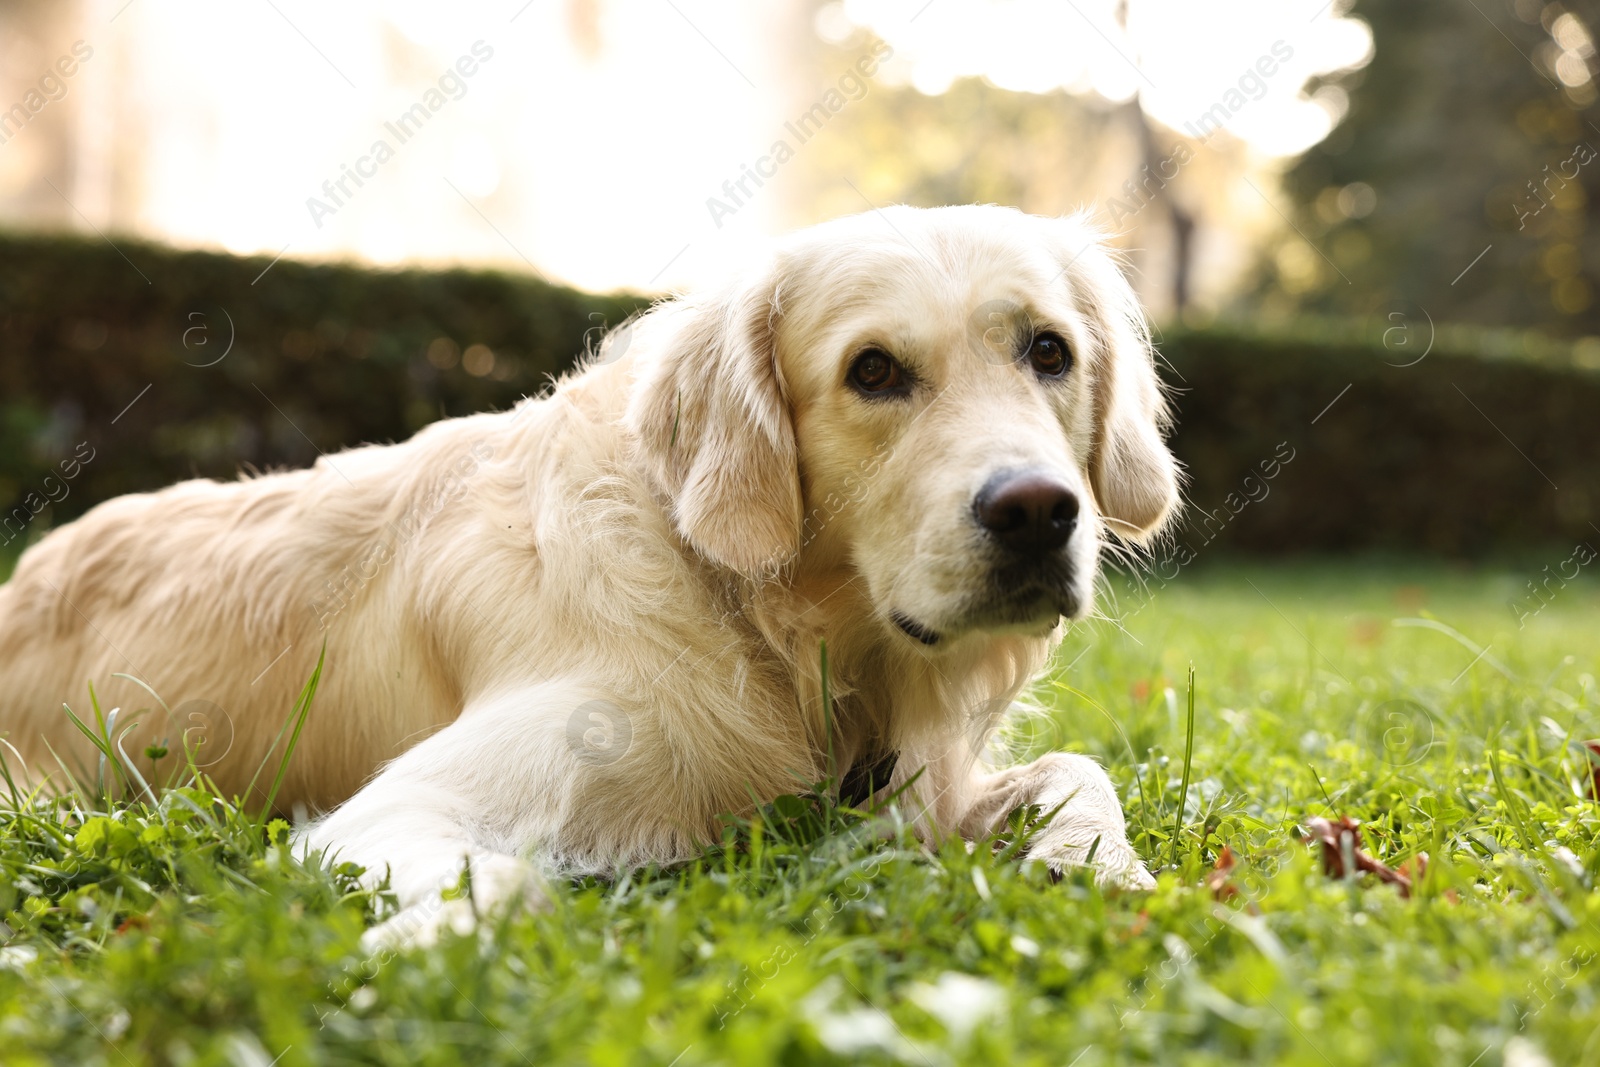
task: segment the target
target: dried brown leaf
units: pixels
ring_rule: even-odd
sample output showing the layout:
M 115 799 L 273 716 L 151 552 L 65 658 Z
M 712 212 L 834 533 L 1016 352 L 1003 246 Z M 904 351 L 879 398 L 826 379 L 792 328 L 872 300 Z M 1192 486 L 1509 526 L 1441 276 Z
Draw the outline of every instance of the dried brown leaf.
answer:
M 1315 816 L 1307 821 L 1308 845 L 1321 847 L 1324 873 L 1333 878 L 1347 877 L 1347 861 L 1357 871 L 1374 874 L 1380 881 L 1398 886 L 1403 898 L 1411 895 L 1413 880 L 1408 874 L 1394 870 L 1364 851 L 1359 821 L 1347 816 L 1343 816 L 1335 820 Z
M 1226 900 L 1238 894 L 1237 890 L 1232 884 L 1232 875 L 1237 865 L 1237 860 L 1230 846 L 1225 845 L 1219 855 L 1212 871 L 1206 875 L 1205 884 L 1218 900 Z

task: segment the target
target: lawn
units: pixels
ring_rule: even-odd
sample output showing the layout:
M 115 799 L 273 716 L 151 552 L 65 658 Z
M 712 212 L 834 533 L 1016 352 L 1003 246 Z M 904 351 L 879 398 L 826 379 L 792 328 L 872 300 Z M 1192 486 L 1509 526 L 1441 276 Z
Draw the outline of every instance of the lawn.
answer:
M 1008 738 L 1017 756 L 1062 747 L 1100 756 L 1124 794 L 1134 841 L 1160 879 L 1152 894 L 1103 894 L 1080 875 L 1058 882 L 1017 856 L 1026 826 L 972 853 L 955 844 L 930 852 L 907 834 L 893 807 L 867 819 L 790 800 L 729 829 L 723 845 L 689 868 L 555 888 L 553 908 L 397 956 L 364 956 L 358 937 L 386 903 L 357 892 L 349 871 L 306 870 L 289 856 L 282 824 L 265 827 L 200 790 L 172 791 L 155 807 L 80 799 L 77 810 L 2 814 L 0 910 L 9 929 L 0 957 L 0 1059 L 9 1064 L 654 1064 L 951 1063 L 1088 1065 L 1108 1063 L 1517 1064 L 1600 1062 L 1600 855 L 1584 740 L 1599 737 L 1600 585 L 1574 583 L 1509 607 L 1559 554 L 1524 565 L 1475 570 L 1380 562 L 1209 567 L 1148 592 L 1121 589 L 1122 626 L 1093 622 L 1070 632 L 1037 699 L 1043 710 Z M 1335 878 L 1301 837 L 1308 818 L 1359 818 L 1365 850 L 1415 880 L 1409 895 L 1373 874 Z M 1194 665 L 1194 727 L 1186 802 L 1183 782 L 1189 665 Z

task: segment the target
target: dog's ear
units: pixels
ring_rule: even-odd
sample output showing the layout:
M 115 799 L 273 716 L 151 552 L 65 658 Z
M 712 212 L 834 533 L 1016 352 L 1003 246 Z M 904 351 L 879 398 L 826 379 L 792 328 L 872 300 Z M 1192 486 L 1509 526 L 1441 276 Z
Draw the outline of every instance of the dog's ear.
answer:
M 1089 320 L 1098 347 L 1091 371 L 1096 412 L 1095 441 L 1089 465 L 1090 478 L 1103 520 L 1120 537 L 1143 545 L 1155 537 L 1173 514 L 1179 501 L 1179 467 L 1163 440 L 1171 419 L 1154 364 L 1154 355 L 1143 310 L 1133 290 L 1099 236 L 1077 220 L 1066 220 L 1069 236 L 1062 251 L 1077 303 Z
M 795 436 L 776 354 L 777 283 L 775 269 L 768 268 L 757 281 L 733 284 L 710 298 L 665 304 L 647 317 L 635 379 L 624 417 L 640 458 L 670 499 L 679 534 L 704 556 L 749 576 L 772 576 L 798 552 L 802 511 Z

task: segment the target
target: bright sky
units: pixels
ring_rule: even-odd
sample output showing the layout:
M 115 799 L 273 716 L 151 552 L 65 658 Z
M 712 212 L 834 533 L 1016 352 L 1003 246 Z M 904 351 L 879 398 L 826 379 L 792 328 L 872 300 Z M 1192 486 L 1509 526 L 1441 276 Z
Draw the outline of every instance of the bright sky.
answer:
M 1127 0 L 1126 29 L 1117 20 L 1118 0 L 933 0 L 922 7 L 899 0 L 844 0 L 825 9 L 818 19 L 821 32 L 837 34 L 848 24 L 868 27 L 895 46 L 904 78 L 927 94 L 941 93 L 956 77 L 981 75 L 1006 90 L 1094 92 L 1112 101 L 1127 101 L 1137 94 L 1146 113 L 1178 131 L 1220 103 L 1244 99 L 1243 107 L 1232 108 L 1225 128 L 1265 155 L 1295 155 L 1324 138 L 1347 107 L 1343 92 L 1330 87 L 1308 97 L 1303 90 L 1311 77 L 1361 65 L 1371 57 L 1372 37 L 1366 23 L 1339 15 L 1346 2 L 1331 0 Z
M 494 0 L 446 5 L 432 0 L 279 0 L 233 6 L 192 0 L 86 0 L 80 36 L 97 50 L 70 87 L 80 105 L 74 202 L 90 219 L 179 243 L 274 255 L 537 266 L 549 276 L 589 289 L 664 289 L 702 279 L 743 247 L 784 228 L 784 170 L 718 225 L 706 202 L 764 153 L 815 92 L 802 91 L 785 71 L 799 7 L 775 0 L 764 8 L 738 0 Z M 1131 0 L 1127 34 L 1117 23 L 1109 0 L 860 0 L 827 7 L 816 23 L 825 35 L 864 25 L 894 45 L 897 59 L 881 74 L 936 93 L 958 76 L 980 74 L 1007 88 L 1040 91 L 1063 86 L 1124 101 L 1137 91 L 1148 113 L 1179 130 L 1219 103 L 1228 109 L 1228 128 L 1266 155 L 1297 152 L 1325 135 L 1344 104 L 1336 90 L 1302 94 L 1308 76 L 1361 62 L 1372 46 L 1366 25 L 1310 0 Z M 432 91 L 444 102 L 404 144 L 387 126 Z M 1270 78 L 1255 69 L 1278 46 Z M 393 153 L 379 162 L 373 151 L 381 139 Z M 26 146 L 0 162 L 20 167 Z M 323 187 L 345 179 L 337 200 Z M 358 188 L 345 168 L 367 172 Z M 463 56 L 472 75 L 454 73 Z

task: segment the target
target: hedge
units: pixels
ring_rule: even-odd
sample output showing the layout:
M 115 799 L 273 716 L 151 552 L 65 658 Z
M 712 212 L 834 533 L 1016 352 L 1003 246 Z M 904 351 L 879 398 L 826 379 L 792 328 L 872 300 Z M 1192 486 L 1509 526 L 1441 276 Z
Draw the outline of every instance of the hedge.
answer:
M 197 475 L 230 478 L 242 467 L 298 466 L 349 444 L 404 439 L 431 420 L 510 404 L 568 366 L 594 330 L 618 323 L 647 302 L 642 297 L 591 295 L 511 274 L 483 271 L 380 270 L 180 251 L 118 239 L 117 248 L 96 239 L 0 234 L 0 503 L 0 545 L 15 538 L 17 508 L 49 507 L 32 525 L 71 518 L 103 499 Z
M 1189 512 L 1179 538 L 1197 552 L 1209 542 L 1245 552 L 1388 550 L 1465 558 L 1600 539 L 1594 511 L 1600 497 L 1600 382 L 1592 351 L 1529 336 L 1513 347 L 1504 335 L 1440 330 L 1429 352 L 1419 336 L 1408 346 L 1384 344 L 1384 328 L 1358 330 L 1347 324 L 1317 324 L 1292 339 L 1223 328 L 1172 334 L 1161 344 L 1179 415 L 1172 448 L 1190 469 Z M 1285 448 L 1293 457 L 1267 482 L 1260 465 Z
M 432 419 L 510 405 L 571 364 L 597 328 L 618 323 L 647 302 L 642 296 L 585 294 L 520 275 L 480 271 L 379 270 L 179 251 L 135 242 L 0 233 L 0 521 L 0 545 L 22 540 L 111 496 L 197 475 L 230 478 L 240 469 L 300 465 L 351 443 L 403 439 Z M 1227 327 L 1169 333 L 1160 344 L 1179 417 L 1172 447 L 1188 468 L 1190 510 L 1176 543 L 1190 551 L 1276 552 L 1387 549 L 1463 557 L 1592 539 L 1600 479 L 1595 428 L 1600 410 L 1600 374 L 1574 360 L 1572 347 L 1526 335 L 1438 330 L 1433 349 L 1416 363 L 1419 344 L 1386 346 L 1383 325 L 1304 322 L 1272 334 Z

